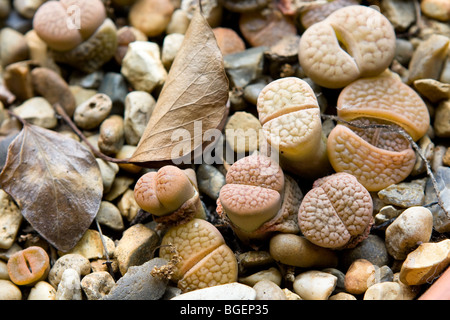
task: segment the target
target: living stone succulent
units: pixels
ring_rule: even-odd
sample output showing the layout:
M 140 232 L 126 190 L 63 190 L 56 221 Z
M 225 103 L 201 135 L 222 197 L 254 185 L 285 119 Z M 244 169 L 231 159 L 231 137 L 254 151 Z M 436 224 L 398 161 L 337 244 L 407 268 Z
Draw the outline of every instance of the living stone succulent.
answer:
M 375 76 L 385 70 L 391 63 L 395 54 L 395 43 L 396 35 L 390 21 L 378 11 L 370 7 L 359 5 L 353 5 L 344 7 L 333 12 L 325 19 L 310 26 L 302 35 L 299 46 L 299 62 L 307 76 L 321 86 L 329 88 L 342 88 L 358 78 Z
M 356 127 L 345 124 L 339 124 L 330 132 L 327 142 L 328 159 L 336 172 L 346 172 L 353 175 L 370 191 L 378 191 L 388 186 L 402 181 L 410 174 L 414 166 L 416 159 L 415 153 L 406 137 L 397 131 L 400 127 L 415 140 L 421 138 L 428 130 L 430 119 L 427 107 L 419 95 L 396 76 L 387 71 L 378 76 L 356 80 L 341 91 L 337 105 L 337 115 L 342 119 L 354 123 Z M 375 126 L 380 124 L 391 126 L 394 130 Z
M 233 251 L 228 247 L 221 233 L 215 226 L 203 219 L 194 219 L 186 223 L 172 227 L 165 234 L 161 242 L 160 253 L 160 257 L 169 261 L 176 261 L 171 272 L 171 280 L 176 283 L 181 290 L 185 292 L 237 281 L 238 273 L 238 266 L 236 258 Z
M 373 222 L 373 203 L 370 193 L 357 180 L 354 176 L 346 173 L 337 173 L 318 179 L 314 182 L 313 187 L 304 197 L 300 206 L 298 213 L 298 222 L 301 232 L 308 240 L 317 245 L 322 247 L 340 250 L 346 248 L 351 248 L 355 246 L 369 235 L 370 229 Z
M 46 279 L 47 276 L 50 270 L 50 260 L 46 251 L 40 247 L 36 246 L 32 246 L 16 252 L 8 259 L 7 267 L 9 276 L 12 282 L 18 285 L 33 285 L 39 281 Z
M 302 192 L 294 179 L 284 174 L 277 162 L 266 156 L 255 154 L 239 160 L 232 165 L 226 174 L 226 184 L 221 188 L 216 210 L 219 215 L 228 219 L 237 236 L 244 241 L 248 241 L 265 238 L 274 232 L 297 233 L 298 229 L 296 221 L 296 214 L 302 198 Z
M 172 165 L 161 167 L 157 172 L 149 172 L 140 177 L 135 185 L 134 192 L 136 202 L 142 209 L 152 214 L 155 221 L 163 224 L 170 225 L 182 224 L 194 218 L 205 218 L 205 213 L 199 195 L 196 184 L 195 172 L 191 169 L 182 170 Z

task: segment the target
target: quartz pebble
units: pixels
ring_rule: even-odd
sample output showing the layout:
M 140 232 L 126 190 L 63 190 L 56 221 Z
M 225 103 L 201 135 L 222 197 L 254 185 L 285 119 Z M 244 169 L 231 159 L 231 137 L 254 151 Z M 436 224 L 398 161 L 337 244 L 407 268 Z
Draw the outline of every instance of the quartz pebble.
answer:
M 136 1 L 132 6 L 130 10 L 129 17 L 131 25 L 139 30 L 149 37 L 154 37 L 163 33 L 170 21 L 170 18 L 174 10 L 174 7 L 170 0 L 143 0 L 141 1 Z
M 82 293 L 79 273 L 75 269 L 67 268 L 63 273 L 56 292 L 56 300 L 82 300 Z
M 277 268 L 271 267 L 270 269 L 264 270 L 259 271 L 253 274 L 249 275 L 245 277 L 241 277 L 237 280 L 241 283 L 246 284 L 250 286 L 254 286 L 257 282 L 265 280 L 266 281 L 271 281 L 277 285 L 280 286 L 282 281 L 282 276 L 280 272 Z
M 430 242 L 421 244 L 419 247 L 410 253 L 408 255 L 401 267 L 399 278 L 402 283 L 409 285 L 419 285 L 431 282 L 450 264 L 450 239 L 446 239 L 438 242 Z
M 115 284 L 113 277 L 109 273 L 104 271 L 94 272 L 87 275 L 82 278 L 81 283 L 81 287 L 86 296 L 88 300 L 100 300 L 110 292 L 112 288 Z
M 448 1 L 442 0 L 423 0 L 421 3 L 421 9 L 424 14 L 429 17 L 440 21 L 450 21 L 450 4 Z
M 398 260 L 404 260 L 408 254 L 416 248 L 420 243 L 429 241 L 431 237 L 433 225 L 433 217 L 431 211 L 424 207 L 410 207 L 401 213 L 395 220 L 386 230 L 385 237 L 386 247 L 390 255 L 391 255 Z
M 159 236 L 151 229 L 142 224 L 136 224 L 125 230 L 116 247 L 114 254 L 119 264 L 119 268 L 122 275 L 125 275 L 130 267 L 140 265 L 147 261 L 151 258 L 156 247 L 159 241 Z
M 45 281 L 38 281 L 32 288 L 27 298 L 27 300 L 56 300 L 56 289 L 49 283 Z
M 161 57 L 161 61 L 166 69 L 169 70 L 175 58 L 177 53 L 183 42 L 184 38 L 184 34 L 176 33 L 171 33 L 164 37 L 164 39 L 162 47 Z
M 46 99 L 42 97 L 35 97 L 25 101 L 24 103 L 14 109 L 13 112 L 22 118 L 30 123 L 47 129 L 51 129 L 56 127 L 58 123 L 54 109 Z
M 299 274 L 295 278 L 293 285 L 294 290 L 302 299 L 307 300 L 327 300 L 335 288 L 337 281 L 337 277 L 331 274 L 324 272 L 315 270 L 311 270 Z
M 130 145 L 137 145 L 145 129 L 156 104 L 156 100 L 148 92 L 142 91 L 135 91 L 128 93 L 125 99 L 124 124 L 124 132 L 126 143 Z
M 0 225 L 2 226 L 0 230 L 0 249 L 9 249 L 13 244 L 16 239 L 16 236 L 19 230 L 23 218 L 20 210 L 14 202 L 13 200 L 4 190 L 0 189 Z
M 154 258 L 139 266 L 131 266 L 125 274 L 118 280 L 109 293 L 103 297 L 103 300 L 157 300 L 161 298 L 165 292 L 168 280 L 163 277 L 153 276 L 152 271 L 155 267 L 159 268 L 167 264 L 166 260 L 159 258 Z
M 83 103 L 77 106 L 74 112 L 74 122 L 81 128 L 86 130 L 90 130 L 98 127 L 106 117 L 110 114 L 112 107 L 112 102 L 110 98 L 106 94 L 98 93 Z
M 121 72 L 131 84 L 135 90 L 144 91 L 151 93 L 155 88 L 160 87 L 165 83 L 168 74 L 161 61 L 160 56 L 160 49 L 158 44 L 154 42 L 136 41 L 130 44 L 128 50 L 122 62 Z
M 375 283 L 375 267 L 370 261 L 363 259 L 358 259 L 353 262 L 347 271 L 345 275 L 345 286 L 346 292 L 357 295 L 362 294 L 371 286 Z
M 207 164 L 200 164 L 196 172 L 199 191 L 205 194 L 214 200 L 217 200 L 219 196 L 220 190 L 226 183 L 225 177 L 215 166 Z
M 101 201 L 99 210 L 96 216 L 96 218 L 99 223 L 112 229 L 112 230 L 121 231 L 124 229 L 124 224 L 122 216 L 117 206 L 110 202 L 106 201 Z
M 48 281 L 52 286 L 57 287 L 61 280 L 63 272 L 67 269 L 72 269 L 76 270 L 79 274 L 81 276 L 87 275 L 91 271 L 91 267 L 88 259 L 79 254 L 66 254 L 66 255 L 59 257 L 54 264 L 50 270 L 48 276 Z
M 181 34 L 185 34 L 190 22 L 190 19 L 185 11 L 178 8 L 174 11 L 168 24 L 166 30 L 167 34 L 177 33 Z
M 0 279 L 0 300 L 21 300 L 22 298 L 22 293 L 20 289 L 12 282 L 8 280 L 6 280 Z
M 357 299 L 354 295 L 344 292 L 340 292 L 331 296 L 330 296 L 328 300 L 357 300 Z
M 247 285 L 236 282 L 231 283 L 225 284 L 199 289 L 178 295 L 170 300 L 256 300 L 256 291 L 251 287 Z
M 140 209 L 140 208 L 135 199 L 134 194 L 134 190 L 128 188 L 124 193 L 118 203 L 117 206 L 123 218 L 130 222 L 136 217 Z
M 402 300 L 402 293 L 401 288 L 399 284 L 395 282 L 384 282 L 375 284 L 368 288 L 364 295 L 363 299 L 366 300 Z
M 282 289 L 277 284 L 270 280 L 261 280 L 254 284 L 252 288 L 256 291 L 256 295 L 255 300 L 286 300 L 286 296 Z
M 30 19 L 32 19 L 34 15 L 37 10 L 45 1 L 46 0 L 15 0 L 11 3 L 13 3 L 13 8 L 25 18 Z
M 119 152 L 123 146 L 125 142 L 124 131 L 124 121 L 122 116 L 118 115 L 111 115 L 102 122 L 99 129 L 99 133 L 98 146 L 101 152 L 107 155 L 113 156 Z

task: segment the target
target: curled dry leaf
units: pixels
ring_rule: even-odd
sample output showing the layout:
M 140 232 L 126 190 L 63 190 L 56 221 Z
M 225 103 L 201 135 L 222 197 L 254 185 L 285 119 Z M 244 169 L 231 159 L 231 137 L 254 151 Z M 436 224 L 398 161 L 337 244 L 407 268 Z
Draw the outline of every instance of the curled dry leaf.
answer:
M 169 74 L 150 119 L 134 154 L 130 159 L 130 162 L 149 167 L 151 163 L 169 161 L 191 155 L 194 150 L 204 147 L 203 135 L 207 130 L 219 128 L 223 123 L 227 113 L 228 87 L 228 80 L 224 69 L 223 58 L 211 28 L 200 13 L 196 12 L 185 35 L 185 38 L 170 69 Z
M 9 147 L 6 163 L 0 175 L 0 185 L 2 189 L 12 196 L 19 206 L 24 217 L 42 237 L 59 250 L 68 251 L 76 244 L 91 224 L 99 209 L 103 191 L 103 185 L 99 167 L 93 155 L 81 143 L 50 130 L 29 124 L 25 124 L 21 132 L 12 142 Z

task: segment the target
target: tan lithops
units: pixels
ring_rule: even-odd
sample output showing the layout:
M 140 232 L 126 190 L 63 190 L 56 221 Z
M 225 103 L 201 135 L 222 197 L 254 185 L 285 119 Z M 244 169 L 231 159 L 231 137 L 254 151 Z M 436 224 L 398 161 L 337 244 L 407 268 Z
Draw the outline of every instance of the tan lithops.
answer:
M 49 47 L 55 50 L 62 51 L 71 50 L 90 37 L 103 22 L 106 18 L 106 10 L 101 0 L 61 0 L 59 1 L 49 1 L 40 6 L 33 18 L 33 26 L 39 37 L 47 43 Z
M 407 138 L 398 131 L 402 128 L 414 140 L 418 140 L 427 132 L 429 125 L 429 115 L 426 105 L 416 92 L 400 81 L 397 77 L 386 72 L 376 77 L 361 79 L 355 81 L 342 90 L 338 98 L 337 115 L 344 120 L 352 122 L 355 126 L 339 124 L 330 132 L 327 142 L 328 159 L 336 172 L 346 172 L 353 175 L 370 191 L 378 191 L 392 184 L 396 184 L 408 177 L 414 166 L 417 157 Z M 393 130 L 376 126 L 381 124 L 391 126 Z
M 283 168 L 296 174 L 315 178 L 320 175 L 326 174 L 329 166 L 326 150 L 326 139 L 322 129 L 319 104 L 312 88 L 304 80 L 294 77 L 287 77 L 273 81 L 263 88 L 259 95 L 257 102 L 258 117 L 262 125 L 263 134 L 268 143 L 275 149 L 279 151 L 281 164 Z
M 156 172 L 149 172 L 140 177 L 136 183 L 134 190 L 135 199 L 138 205 L 144 210 L 152 214 L 157 222 L 170 225 L 183 223 L 193 219 L 194 217 L 203 218 L 205 213 L 197 190 L 195 174 L 193 176 L 190 169 L 182 170 L 174 166 L 169 165 L 161 168 Z
M 330 88 L 341 88 L 361 77 L 375 76 L 385 70 L 393 60 L 395 52 L 395 32 L 388 19 L 375 9 L 360 5 L 350 5 L 335 11 L 324 20 L 310 26 L 302 35 L 299 47 L 299 61 L 304 71 L 313 81 L 322 86 Z
M 284 174 L 277 162 L 266 156 L 256 154 L 241 159 L 234 163 L 227 172 L 226 183 L 221 189 L 217 203 L 217 213 L 223 217 L 228 219 L 237 236 L 243 240 L 263 238 L 276 231 L 295 233 L 299 231 L 296 222 L 296 213 L 302 197 L 302 193 L 295 180 Z
M 219 231 L 215 226 L 203 219 L 193 219 L 187 223 L 170 228 L 164 236 L 161 243 L 160 256 L 165 259 L 172 260 L 175 253 L 178 257 L 178 261 L 175 265 L 171 279 L 176 282 L 179 288 L 186 292 L 194 290 L 233 282 L 237 281 L 238 271 L 238 267 L 236 258 L 233 252 L 226 244 L 223 237 Z
M 346 173 L 337 173 L 330 176 L 325 177 L 315 181 L 312 188 L 304 197 L 300 206 L 298 214 L 298 224 L 303 235 L 310 241 L 319 246 L 334 249 L 341 249 L 354 247 L 368 236 L 373 220 L 372 216 L 373 208 L 372 199 L 369 192 L 360 184 L 354 176 Z

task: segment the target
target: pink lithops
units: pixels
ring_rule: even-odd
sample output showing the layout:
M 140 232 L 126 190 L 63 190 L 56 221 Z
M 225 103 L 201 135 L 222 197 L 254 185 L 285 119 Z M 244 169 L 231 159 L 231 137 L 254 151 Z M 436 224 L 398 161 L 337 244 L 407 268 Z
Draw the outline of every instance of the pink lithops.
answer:
M 219 215 L 226 217 L 238 237 L 244 241 L 264 238 L 276 231 L 291 233 L 299 232 L 296 220 L 296 215 L 302 196 L 301 190 L 292 178 L 284 174 L 280 166 L 273 159 L 260 155 L 252 155 L 239 160 L 232 165 L 228 171 L 226 178 L 226 185 L 222 187 L 217 204 L 217 211 Z
M 273 81 L 263 88 L 259 95 L 257 102 L 258 116 L 262 126 L 264 136 L 272 147 L 279 151 L 282 168 L 296 174 L 314 178 L 326 174 L 329 166 L 326 150 L 326 139 L 322 127 L 319 104 L 313 90 L 305 80 L 294 77 L 287 77 Z
M 388 19 L 375 9 L 361 5 L 350 5 L 335 11 L 322 21 L 311 25 L 302 35 L 299 46 L 299 61 L 304 71 L 315 83 L 328 88 L 342 88 L 358 78 L 374 76 L 385 70 L 393 60 L 395 52 L 395 32 Z
M 215 226 L 203 219 L 194 219 L 186 223 L 172 227 L 167 232 L 164 236 L 161 243 L 160 256 L 168 261 L 172 260 L 174 253 L 179 256 L 175 265 L 171 279 L 178 284 L 176 285 L 185 292 L 194 290 L 228 283 L 237 281 L 238 267 L 236 258 L 232 250 L 227 246 L 223 237 L 220 232 Z
M 429 128 L 429 116 L 427 108 L 422 99 L 408 86 L 404 84 L 395 76 L 388 73 L 384 73 L 376 77 L 361 79 L 355 81 L 342 90 L 338 100 L 337 113 L 339 117 L 347 121 L 351 121 L 360 128 L 342 124 L 338 124 L 329 134 L 327 143 L 328 159 L 336 172 L 346 172 L 353 175 L 370 191 L 378 191 L 392 184 L 400 182 L 410 175 L 416 160 L 415 153 L 406 137 L 399 133 L 385 128 L 369 128 L 377 124 L 390 125 L 394 128 L 403 129 L 414 140 L 421 138 Z
M 140 177 L 137 182 L 134 189 L 135 200 L 140 207 L 154 216 L 154 220 L 161 223 L 170 225 L 183 223 L 197 217 L 201 218 L 204 217 L 204 210 L 200 200 L 196 185 L 196 180 L 190 169 L 182 170 L 174 166 L 169 165 L 161 168 L 156 172 L 149 172 Z
M 372 216 L 373 210 L 373 203 L 369 192 L 363 185 L 359 183 L 355 177 L 346 173 L 338 173 L 316 180 L 312 188 L 303 198 L 298 214 L 298 224 L 303 235 L 310 241 L 319 246 L 334 249 L 341 249 L 353 247 L 368 236 L 373 220 Z

